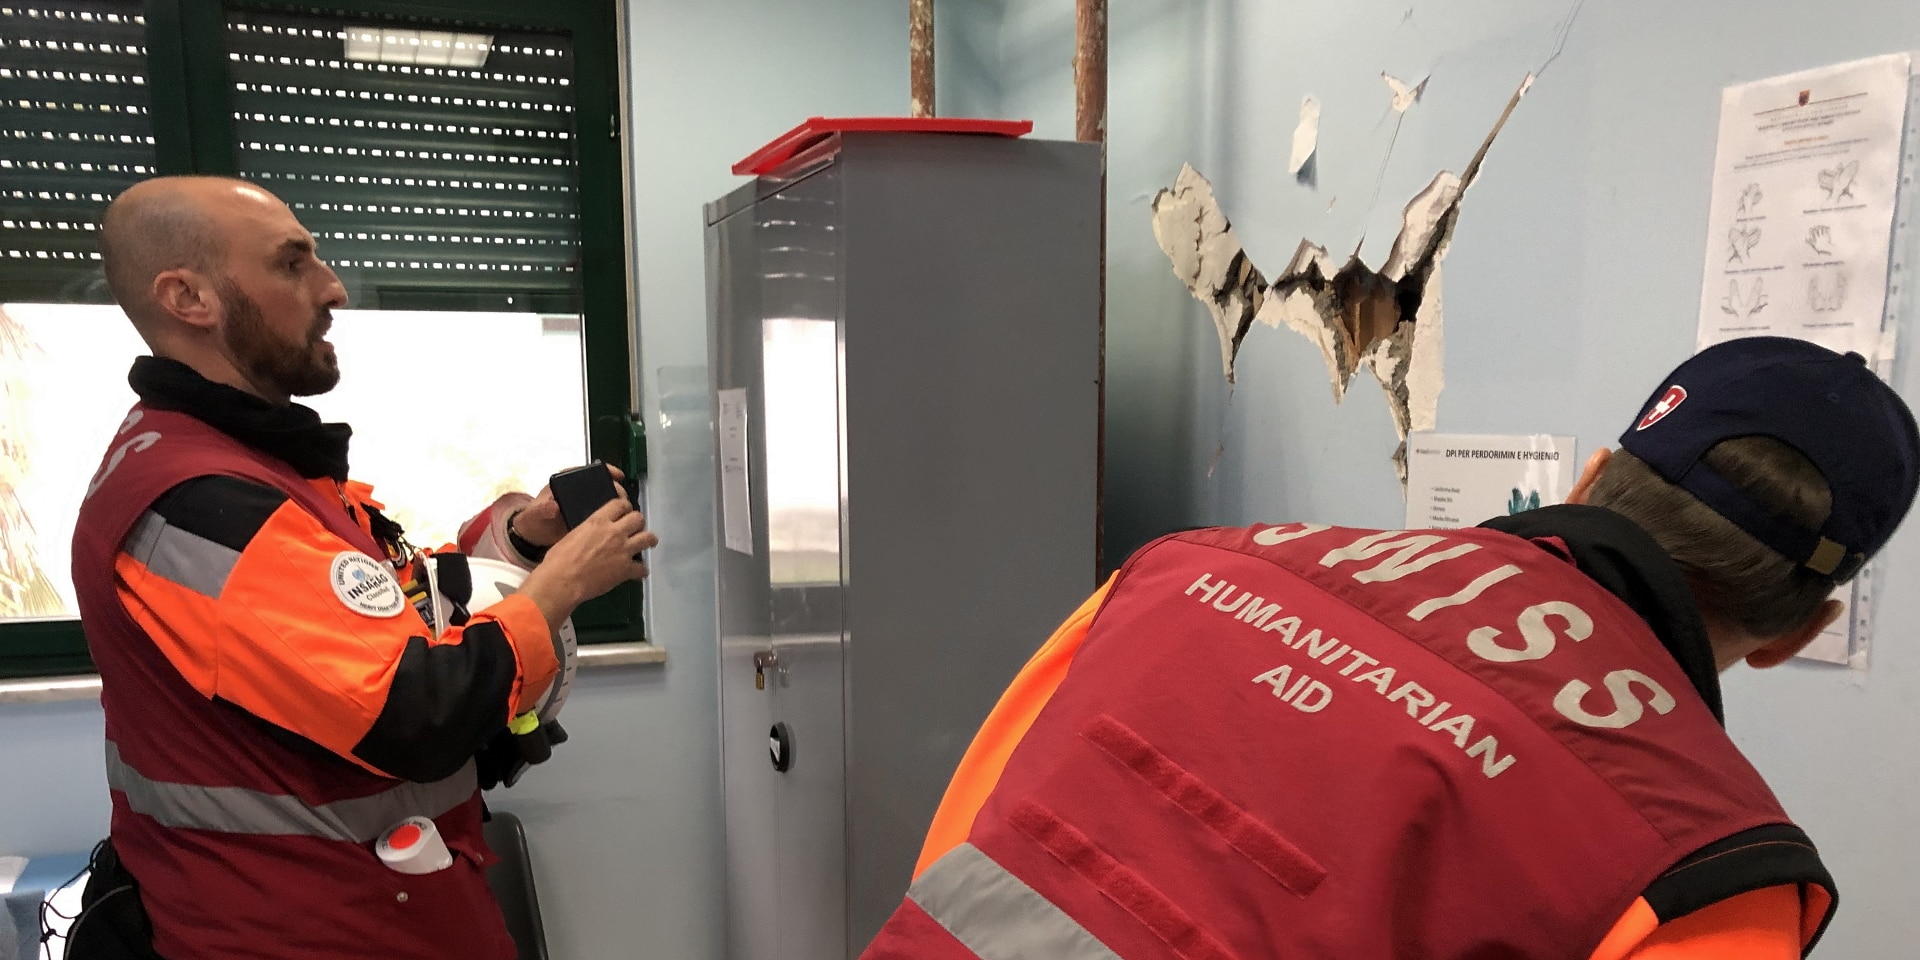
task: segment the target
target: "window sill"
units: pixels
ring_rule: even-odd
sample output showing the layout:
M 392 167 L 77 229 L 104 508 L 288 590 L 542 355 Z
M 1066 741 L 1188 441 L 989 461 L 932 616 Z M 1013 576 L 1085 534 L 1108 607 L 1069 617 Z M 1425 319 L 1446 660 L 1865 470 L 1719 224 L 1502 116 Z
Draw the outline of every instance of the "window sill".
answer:
M 0 680 L 0 705 L 44 703 L 90 700 L 97 700 L 102 682 L 96 674 L 70 676 Z M 584 668 L 598 668 L 664 664 L 668 653 L 662 648 L 647 642 L 600 644 L 583 647 L 579 653 L 579 667 Z
M 0 680 L 0 705 L 60 702 L 98 699 L 100 680 L 96 674 L 29 678 L 13 680 Z
M 580 646 L 577 653 L 580 668 L 593 668 L 656 664 L 665 664 L 668 651 L 649 642 L 627 642 L 623 643 L 605 643 Z

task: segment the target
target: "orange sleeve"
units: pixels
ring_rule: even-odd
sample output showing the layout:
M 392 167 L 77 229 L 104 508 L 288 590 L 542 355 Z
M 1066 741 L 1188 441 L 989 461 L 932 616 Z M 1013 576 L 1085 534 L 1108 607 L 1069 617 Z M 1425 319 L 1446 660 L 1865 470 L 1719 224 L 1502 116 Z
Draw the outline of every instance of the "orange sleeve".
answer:
M 1058 687 L 1083 642 L 1091 622 L 1108 595 L 1114 581 L 1110 578 L 1058 628 L 1022 669 L 1003 694 L 976 735 L 962 759 L 937 810 L 915 870 L 915 876 L 966 839 L 977 814 L 996 785 L 1012 753 Z
M 244 541 L 224 546 L 171 529 L 151 511 L 115 563 L 122 605 L 200 694 L 220 698 L 374 771 L 415 780 L 464 761 L 492 730 L 537 704 L 559 669 L 545 617 L 525 596 L 511 596 L 466 623 L 433 636 L 388 565 L 362 554 L 289 499 Z
M 1801 893 L 1796 885 L 1781 885 L 1748 892 L 1711 905 L 1662 925 L 1645 899 L 1637 900 L 1591 956 L 1591 960 L 1801 960 L 1804 942 Z

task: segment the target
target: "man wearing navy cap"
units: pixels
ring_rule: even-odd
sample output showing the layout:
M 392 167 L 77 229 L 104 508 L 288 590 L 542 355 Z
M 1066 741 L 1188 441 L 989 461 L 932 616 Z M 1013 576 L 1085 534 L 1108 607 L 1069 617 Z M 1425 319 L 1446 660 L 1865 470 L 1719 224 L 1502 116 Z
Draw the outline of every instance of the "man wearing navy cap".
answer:
M 1782 338 L 1749 338 L 1702 350 L 1659 384 L 1614 450 L 1596 452 L 1566 504 L 1495 519 L 1471 530 L 1371 531 L 1298 523 L 1179 532 L 1143 548 L 1039 650 L 990 714 L 949 785 L 907 895 L 864 958 L 1359 958 L 1649 960 L 1790 960 L 1809 952 L 1834 911 L 1835 885 L 1814 849 L 1724 732 L 1718 673 L 1740 662 L 1769 667 L 1797 654 L 1841 613 L 1831 595 L 1889 540 L 1920 486 L 1920 436 L 1908 407 L 1856 357 Z

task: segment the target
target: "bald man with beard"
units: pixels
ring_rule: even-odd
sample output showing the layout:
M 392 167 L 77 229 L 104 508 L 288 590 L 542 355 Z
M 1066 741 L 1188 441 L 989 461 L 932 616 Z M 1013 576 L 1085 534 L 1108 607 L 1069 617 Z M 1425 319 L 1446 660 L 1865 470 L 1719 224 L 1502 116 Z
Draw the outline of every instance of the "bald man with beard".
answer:
M 266 190 L 232 178 L 166 177 L 135 184 L 106 210 L 99 238 L 110 290 L 149 347 L 128 376 L 139 398 L 108 446 L 81 512 L 73 543 L 74 579 L 90 651 L 102 677 L 112 838 L 96 856 L 86 919 L 76 923 L 68 956 L 200 958 L 512 958 L 516 951 L 484 879 L 493 858 L 482 837 L 481 787 L 498 776 L 474 763 L 540 700 L 560 669 L 552 634 L 580 603 L 647 573 L 636 557 L 658 541 L 623 496 L 569 533 L 550 494 L 505 496 L 461 528 L 461 550 L 530 569 L 524 587 L 500 603 L 439 629 L 419 606 L 424 564 L 366 486 L 347 477 L 349 430 L 292 401 L 332 390 L 342 373 L 327 331 L 348 295 L 290 209 Z M 383 837 L 405 868 L 391 868 L 375 850 Z
M 318 259 L 315 241 L 284 204 L 258 187 L 219 178 L 180 177 L 150 180 L 130 188 L 104 215 L 100 242 L 109 288 L 155 356 L 182 362 L 211 381 L 240 389 L 272 404 L 286 405 L 291 397 L 320 395 L 336 386 L 341 376 L 333 347 L 323 338 L 331 325 L 331 310 L 346 305 L 346 293 L 334 272 Z

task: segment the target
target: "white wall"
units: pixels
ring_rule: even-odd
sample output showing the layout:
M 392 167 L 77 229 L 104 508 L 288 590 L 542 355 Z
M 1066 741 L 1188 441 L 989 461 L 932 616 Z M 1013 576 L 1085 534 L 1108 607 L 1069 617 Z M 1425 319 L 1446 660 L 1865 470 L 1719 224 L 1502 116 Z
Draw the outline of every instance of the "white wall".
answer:
M 711 550 L 711 514 L 704 399 L 693 400 L 694 421 L 669 398 L 670 425 L 662 421 L 661 382 L 705 384 L 705 303 L 701 205 L 741 182 L 727 171 L 733 162 L 810 115 L 903 114 L 906 102 L 906 4 L 877 0 L 813 0 L 805 5 L 759 0 L 630 0 L 627 16 L 631 54 L 631 116 L 626 126 L 635 177 L 633 260 L 641 293 L 637 313 L 653 467 L 649 504 L 664 545 L 655 553 L 651 619 L 654 639 L 670 651 L 667 665 L 583 673 L 565 715 L 573 740 L 517 787 L 493 793 L 492 802 L 527 821 L 552 954 L 560 960 L 636 956 L 674 960 L 706 960 L 722 956 L 722 888 Z M 35 854 L 84 850 L 105 833 L 108 814 L 97 703 L 0 707 L 0 853 Z
M 1403 204 L 1441 168 L 1461 170 L 1523 75 L 1546 62 L 1570 3 L 1480 0 L 1435 4 L 1406 0 L 1141 0 L 1113 5 L 1108 507 L 1110 564 L 1147 537 L 1186 523 L 1310 520 L 1385 527 L 1402 524 L 1404 506 L 1387 460 L 1396 444 L 1379 391 L 1363 377 L 1340 408 L 1332 404 L 1319 351 L 1297 335 L 1256 326 L 1242 348 L 1236 389 L 1223 384 L 1210 322 L 1178 285 L 1152 240 L 1146 200 L 1189 160 L 1211 178 L 1254 263 L 1277 271 L 1305 234 L 1342 256 L 1365 236 L 1367 262 L 1379 266 Z M 1584 451 L 1613 441 L 1660 376 L 1692 351 L 1720 88 L 1727 84 L 1920 45 L 1920 6 L 1876 0 L 1840 0 L 1812 8 L 1776 0 L 1585 3 L 1565 47 L 1515 113 L 1471 191 L 1446 265 L 1447 387 L 1438 407 L 1442 431 L 1576 433 Z M 1863 687 L 1837 669 L 1793 665 L 1762 675 L 1742 668 L 1727 677 L 1729 728 L 1822 849 L 1842 888 L 1842 908 L 1821 957 L 1908 957 L 1919 934 L 1920 756 L 1909 744 L 1920 719 L 1920 590 L 1920 521 L 1911 522 L 1883 557 L 1886 581 L 1872 669 Z M 1038 119 L 1041 135 L 1071 135 L 1071 3 L 1010 0 L 1000 22 L 1005 113 Z M 1310 93 L 1323 104 L 1317 189 L 1296 184 L 1284 169 L 1300 98 Z M 1411 80 L 1432 71 L 1426 98 L 1409 113 L 1372 204 L 1391 127 L 1381 70 Z M 1920 364 L 1902 358 L 1894 382 L 1909 397 L 1920 398 Z

